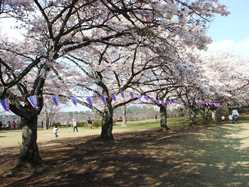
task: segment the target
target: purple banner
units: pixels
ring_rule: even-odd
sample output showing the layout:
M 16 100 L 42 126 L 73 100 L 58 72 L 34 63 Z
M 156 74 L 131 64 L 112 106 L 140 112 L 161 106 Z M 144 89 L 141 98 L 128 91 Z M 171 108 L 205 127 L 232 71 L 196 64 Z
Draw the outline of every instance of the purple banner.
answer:
M 4 110 L 8 112 L 9 110 L 10 112 L 9 103 L 9 102 L 7 98 L 6 98 L 2 100 L 1 99 L 1 104 Z
M 215 101 L 199 101 L 196 103 L 203 107 L 217 108 L 221 106 L 221 104 L 219 102 Z
M 27 99 L 29 103 L 30 103 L 33 108 L 38 108 L 38 103 L 37 96 L 35 95 L 31 96 L 30 95 Z
M 130 94 L 131 99 L 134 99 L 134 95 L 131 91 Z
M 59 105 L 60 101 L 59 102 L 59 98 L 56 94 L 56 96 L 52 96 L 52 101 L 57 107 Z
M 112 100 L 114 101 L 118 100 L 117 99 L 115 95 L 116 94 L 112 94 Z
M 100 97 L 104 105 L 108 104 L 107 103 L 107 98 L 104 96 L 102 96 Z
M 125 95 L 123 91 L 121 93 L 122 98 L 123 97 L 125 97 Z
M 77 97 L 73 96 L 71 96 L 71 101 L 76 107 L 77 103 Z
M 93 106 L 93 102 L 92 97 L 88 97 L 87 96 L 86 101 L 90 109 L 91 108 L 92 110 Z
M 141 95 L 137 95 L 136 98 L 138 99 L 142 99 L 142 96 Z
M 166 104 L 174 104 L 176 102 L 172 99 L 168 99 L 167 101 L 166 99 Z
M 146 95 L 143 96 L 146 101 L 150 100 L 150 97 Z
M 163 104 L 163 101 L 159 99 L 158 100 L 157 98 L 156 103 L 160 105 L 161 104 Z

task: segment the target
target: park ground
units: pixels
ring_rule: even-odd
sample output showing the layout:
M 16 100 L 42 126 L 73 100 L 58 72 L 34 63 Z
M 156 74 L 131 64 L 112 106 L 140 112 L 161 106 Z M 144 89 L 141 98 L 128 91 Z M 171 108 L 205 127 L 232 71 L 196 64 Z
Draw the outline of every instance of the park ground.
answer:
M 222 124 L 207 126 L 200 126 L 193 128 L 177 128 L 177 124 L 171 123 L 172 130 L 168 132 L 161 131 L 157 128 L 159 122 L 129 123 L 127 127 L 115 127 L 115 141 L 105 143 L 95 140 L 96 135 L 100 129 L 93 129 L 81 128 L 77 137 L 73 137 L 71 129 L 61 129 L 60 138 L 55 140 L 51 135 L 51 130 L 47 131 L 43 130 L 39 130 L 39 144 L 44 163 L 43 169 L 35 173 L 24 171 L 13 177 L 3 177 L 4 173 L 14 166 L 18 151 L 18 142 L 12 138 L 21 132 L 14 131 L 10 132 L 0 132 L 1 153 L 0 154 L 0 186 L 16 186 L 20 187 L 33 186 L 37 187 L 44 186 L 99 186 L 173 186 L 181 187 L 184 186 L 194 187 L 209 186 L 222 187 L 249 186 L 249 123 L 229 124 Z

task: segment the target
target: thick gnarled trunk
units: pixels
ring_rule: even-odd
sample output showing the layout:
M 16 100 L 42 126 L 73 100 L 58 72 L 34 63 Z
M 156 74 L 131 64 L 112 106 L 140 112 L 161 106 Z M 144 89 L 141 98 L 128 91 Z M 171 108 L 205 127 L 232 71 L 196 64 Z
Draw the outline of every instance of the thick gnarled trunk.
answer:
M 20 149 L 20 153 L 17 166 L 20 166 L 27 163 L 33 166 L 37 165 L 41 163 L 41 158 L 39 152 L 39 150 L 37 144 L 37 116 L 36 116 L 32 118 L 27 120 L 27 119 L 22 118 L 21 125 L 22 123 L 22 144 Z
M 102 118 L 102 124 L 101 139 L 106 140 L 104 141 L 113 140 L 114 138 L 112 133 L 113 125 L 113 110 L 110 108 L 105 110 L 103 115 Z
M 165 105 L 160 105 L 160 127 L 164 130 L 169 130 L 168 126 L 167 125 L 167 106 Z

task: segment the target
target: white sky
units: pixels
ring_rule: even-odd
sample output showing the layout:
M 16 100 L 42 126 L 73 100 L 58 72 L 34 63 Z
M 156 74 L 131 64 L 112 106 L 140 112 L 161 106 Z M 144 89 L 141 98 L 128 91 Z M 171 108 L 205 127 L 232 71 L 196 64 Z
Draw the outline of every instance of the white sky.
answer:
M 245 58 L 249 58 L 249 37 L 247 38 L 242 39 L 244 40 L 237 41 L 229 40 L 225 40 L 217 42 L 214 42 L 208 46 L 208 48 L 207 52 L 210 53 L 228 53 L 236 56 L 240 56 Z
M 18 29 L 16 28 L 19 24 L 12 19 L 8 18 L 4 18 L 6 19 L 1 19 L 0 22 L 0 36 L 7 36 L 10 41 L 22 41 L 24 39 L 23 34 L 24 34 L 24 30 Z

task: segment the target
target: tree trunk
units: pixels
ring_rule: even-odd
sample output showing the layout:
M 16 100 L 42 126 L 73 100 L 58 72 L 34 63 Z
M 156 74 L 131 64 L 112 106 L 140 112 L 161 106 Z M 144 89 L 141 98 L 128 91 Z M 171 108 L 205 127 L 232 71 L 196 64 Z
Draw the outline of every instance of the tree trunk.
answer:
M 207 112 L 210 112 L 206 109 L 204 109 L 200 110 L 200 111 L 202 118 L 203 125 L 204 124 L 208 124 L 209 120 L 209 113 Z
M 39 152 L 39 150 L 37 144 L 37 121 L 38 117 L 36 116 L 31 119 L 28 120 L 23 118 L 21 119 L 22 129 L 22 144 L 20 149 L 20 153 L 17 165 L 19 166 L 26 163 L 31 165 L 32 166 L 39 165 L 41 162 L 41 158 Z
M 123 118 L 122 124 L 123 122 L 122 126 L 126 126 L 127 124 L 127 108 L 125 104 L 123 107 L 123 117 L 122 120 Z
M 167 125 L 167 106 L 165 105 L 160 105 L 160 127 L 164 130 L 169 130 L 168 126 Z
M 113 126 L 113 110 L 110 108 L 105 110 L 103 115 L 102 118 L 102 124 L 101 139 L 108 141 L 109 140 L 114 140 L 112 132 Z
M 196 114 L 193 108 L 190 108 L 189 111 L 189 119 L 191 120 L 190 125 L 191 126 L 196 125 L 197 121 L 196 120 Z
M 216 112 L 214 111 L 212 111 L 211 115 L 212 113 L 212 120 L 215 121 L 216 121 Z
M 45 127 L 47 129 L 49 129 L 50 125 L 50 120 L 48 114 L 46 112 L 46 116 Z

